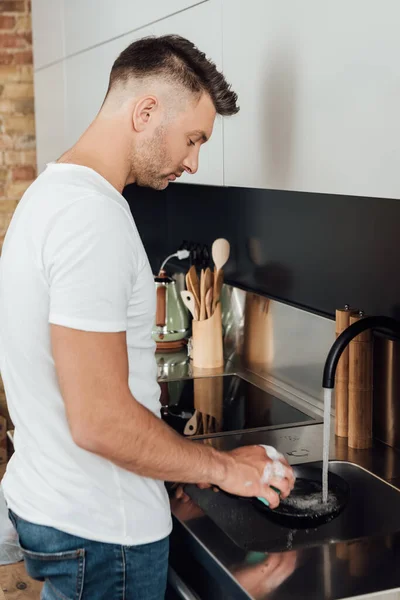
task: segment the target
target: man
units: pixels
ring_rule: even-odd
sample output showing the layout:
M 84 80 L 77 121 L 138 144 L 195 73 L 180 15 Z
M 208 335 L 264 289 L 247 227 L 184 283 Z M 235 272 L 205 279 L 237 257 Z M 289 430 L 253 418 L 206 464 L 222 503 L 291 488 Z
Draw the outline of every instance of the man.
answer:
M 138 40 L 121 53 L 112 68 L 108 92 L 98 115 L 76 144 L 56 162 L 49 164 L 25 193 L 15 213 L 6 236 L 0 267 L 0 328 L 1 370 L 15 432 L 15 450 L 2 485 L 12 520 L 18 532 L 28 570 L 33 577 L 45 580 L 43 598 L 154 600 L 164 598 L 171 517 L 164 481 L 190 482 L 205 485 L 213 484 L 236 495 L 265 497 L 275 508 L 280 499 L 269 485 L 277 487 L 285 498 L 293 487 L 293 472 L 282 457 L 277 470 L 261 446 L 245 447 L 226 454 L 182 438 L 161 421 L 155 358 L 151 333 L 155 312 L 155 293 L 151 269 L 128 206 L 121 193 L 127 183 L 135 183 L 161 190 L 184 172 L 196 173 L 200 146 L 210 138 L 216 113 L 227 116 L 237 112 L 236 97 L 217 68 L 190 42 L 176 35 Z

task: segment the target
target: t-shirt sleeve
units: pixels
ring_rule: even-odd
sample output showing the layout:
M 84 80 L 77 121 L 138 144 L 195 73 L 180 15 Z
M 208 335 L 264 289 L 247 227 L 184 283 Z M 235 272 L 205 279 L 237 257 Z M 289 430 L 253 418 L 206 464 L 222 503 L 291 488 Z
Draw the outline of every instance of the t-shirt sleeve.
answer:
M 42 256 L 44 271 L 49 287 L 49 323 L 87 331 L 108 332 L 126 331 L 127 326 L 127 315 L 128 305 L 138 273 L 138 248 L 133 225 L 124 209 L 111 199 L 100 197 L 79 199 L 60 212 L 49 227 L 44 244 Z

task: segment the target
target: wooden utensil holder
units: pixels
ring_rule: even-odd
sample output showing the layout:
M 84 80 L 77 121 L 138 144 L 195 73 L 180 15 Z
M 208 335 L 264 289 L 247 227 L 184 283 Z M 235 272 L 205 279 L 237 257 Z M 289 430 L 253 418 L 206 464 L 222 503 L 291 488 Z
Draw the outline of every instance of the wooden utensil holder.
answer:
M 221 304 L 219 303 L 211 317 L 203 321 L 193 320 L 192 325 L 193 363 L 194 367 L 209 369 L 219 368 L 223 366 L 224 362 L 223 351 L 222 323 L 221 308 Z

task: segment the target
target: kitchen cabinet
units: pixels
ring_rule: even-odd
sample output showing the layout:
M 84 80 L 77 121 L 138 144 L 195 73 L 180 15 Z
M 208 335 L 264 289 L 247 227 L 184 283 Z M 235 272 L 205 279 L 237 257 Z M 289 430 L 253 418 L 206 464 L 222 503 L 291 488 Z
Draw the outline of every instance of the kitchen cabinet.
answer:
M 133 34 L 129 34 L 68 58 L 65 62 L 66 74 L 66 147 L 72 146 L 95 117 L 101 105 L 107 89 L 109 72 L 115 59 L 121 51 L 136 39 L 144 36 L 174 33 L 187 37 L 216 62 L 220 69 L 222 61 L 221 20 L 221 0 L 208 0 L 208 1 L 143 28 Z M 212 138 L 201 150 L 199 171 L 191 176 L 184 174 L 181 179 L 184 182 L 218 185 L 223 184 L 223 149 L 222 120 L 217 118 Z
M 384 4 L 369 0 L 338 0 L 332 3 L 309 0 L 294 2 L 290 0 L 223 0 L 223 56 L 224 72 L 239 95 L 240 114 L 224 121 L 224 165 L 225 185 L 394 198 L 400 197 L 400 179 L 398 175 L 400 160 L 400 129 L 399 108 L 400 78 L 398 64 L 400 41 L 398 33 L 400 6 L 397 0 L 387 0 Z
M 32 0 L 32 23 L 33 41 L 34 63 L 35 69 L 43 68 L 46 65 L 63 59 L 64 55 L 64 35 L 63 12 L 63 0 Z
M 67 56 L 79 52 L 117 37 L 136 30 L 142 27 L 201 3 L 201 0 L 152 0 L 145 2 L 138 0 L 90 0 L 64 0 L 65 39 L 66 51 Z
M 42 171 L 47 162 L 56 160 L 65 150 L 65 107 L 64 96 L 65 90 L 64 63 L 62 61 L 35 72 L 34 82 L 35 88 L 35 111 L 37 158 L 38 172 Z

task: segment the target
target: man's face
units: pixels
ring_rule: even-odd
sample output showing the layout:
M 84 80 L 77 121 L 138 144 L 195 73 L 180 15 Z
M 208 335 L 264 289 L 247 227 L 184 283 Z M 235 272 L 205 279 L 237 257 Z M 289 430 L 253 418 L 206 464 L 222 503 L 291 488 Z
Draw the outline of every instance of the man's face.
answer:
M 199 152 L 202 144 L 206 142 L 211 136 L 216 114 L 215 108 L 208 94 L 202 94 L 199 100 L 194 102 L 188 102 L 183 110 L 179 111 L 175 116 L 157 125 L 141 142 L 136 148 L 131 158 L 132 162 L 132 170 L 137 184 L 159 190 L 164 189 L 185 171 L 194 175 L 198 168 Z

